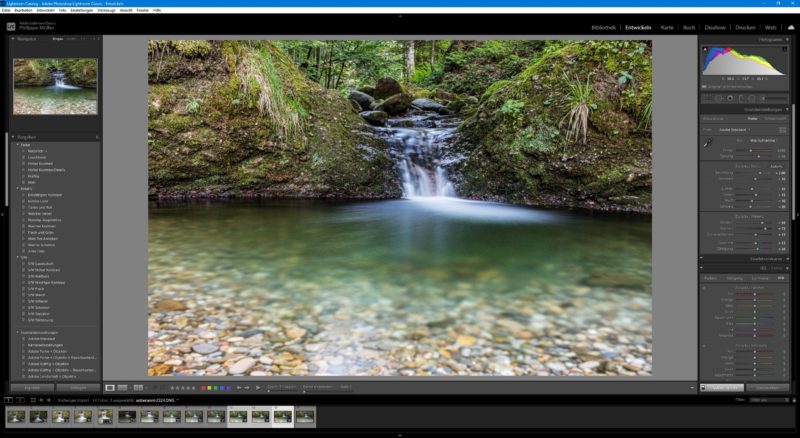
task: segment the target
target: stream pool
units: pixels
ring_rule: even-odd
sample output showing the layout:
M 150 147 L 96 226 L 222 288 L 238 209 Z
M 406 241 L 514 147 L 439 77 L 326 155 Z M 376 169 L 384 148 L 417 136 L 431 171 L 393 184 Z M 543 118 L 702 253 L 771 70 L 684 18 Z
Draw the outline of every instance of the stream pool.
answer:
M 644 375 L 652 374 L 651 226 L 650 217 L 547 210 L 435 196 L 381 201 L 265 200 L 196 202 L 151 202 L 149 213 L 149 375 L 356 376 L 461 376 Z
M 97 90 L 92 88 L 84 88 L 64 86 L 49 86 L 45 87 L 14 87 L 14 106 L 13 110 L 15 115 L 94 115 L 98 113 L 97 100 Z

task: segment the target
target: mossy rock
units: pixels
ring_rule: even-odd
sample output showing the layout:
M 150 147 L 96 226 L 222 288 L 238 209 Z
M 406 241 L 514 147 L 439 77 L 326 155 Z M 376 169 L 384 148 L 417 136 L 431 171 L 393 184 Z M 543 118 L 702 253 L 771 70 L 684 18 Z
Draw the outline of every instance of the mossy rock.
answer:
M 465 113 L 465 108 L 471 108 L 459 130 L 463 137 L 462 144 L 468 158 L 458 166 L 463 181 L 459 191 L 470 197 L 546 206 L 649 212 L 652 186 L 650 177 L 652 143 L 649 132 L 638 129 L 636 119 L 644 113 L 640 105 L 651 98 L 651 50 L 649 41 L 554 41 L 526 68 L 516 76 L 495 82 L 483 93 L 478 105 L 468 106 L 467 98 L 455 100 L 447 108 Z M 576 80 L 585 85 L 588 79 L 590 90 L 587 105 L 590 109 L 585 143 L 582 137 L 570 135 L 567 116 L 574 101 L 569 91 Z M 626 92 L 618 86 L 618 72 L 609 70 L 609 65 L 629 67 L 632 78 Z
M 205 53 L 203 44 L 191 45 L 199 50 L 152 50 L 149 65 L 149 192 L 154 196 L 194 196 L 199 193 L 232 196 L 367 198 L 399 198 L 401 191 L 386 142 L 372 133 L 371 129 L 357 113 L 353 102 L 307 79 L 273 43 L 261 41 L 206 41 L 210 49 Z
M 374 86 L 373 86 L 368 85 L 357 88 L 357 90 L 370 96 L 374 97 L 375 90 Z

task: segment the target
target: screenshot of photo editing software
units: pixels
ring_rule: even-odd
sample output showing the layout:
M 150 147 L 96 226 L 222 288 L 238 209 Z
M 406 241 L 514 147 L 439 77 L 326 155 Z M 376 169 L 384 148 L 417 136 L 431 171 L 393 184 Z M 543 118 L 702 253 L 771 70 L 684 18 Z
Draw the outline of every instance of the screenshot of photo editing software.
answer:
M 170 433 L 380 434 L 596 431 L 751 431 L 797 433 L 795 144 L 799 15 L 771 13 L 549 13 L 174 13 L 156 8 L 33 8 L 2 1 L 4 174 L 4 433 L 96 433 L 170 429 Z

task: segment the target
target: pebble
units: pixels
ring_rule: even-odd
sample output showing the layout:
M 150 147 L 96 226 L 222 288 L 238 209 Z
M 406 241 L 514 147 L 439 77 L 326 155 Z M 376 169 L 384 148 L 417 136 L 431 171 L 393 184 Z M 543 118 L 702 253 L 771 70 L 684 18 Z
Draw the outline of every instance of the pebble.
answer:
M 179 301 L 170 299 L 167 299 L 156 302 L 153 307 L 157 310 L 174 311 L 181 311 L 187 309 L 186 305 Z
M 477 341 L 475 337 L 467 335 L 461 335 L 456 338 L 456 343 L 462 346 L 467 347 L 474 345 Z
M 407 286 L 393 281 L 381 281 L 379 271 L 362 277 L 352 276 L 353 266 L 360 266 L 361 260 L 344 260 L 325 271 L 297 275 L 297 270 L 304 269 L 302 257 L 275 258 L 275 271 L 255 282 L 252 273 L 263 271 L 265 264 L 236 264 L 200 269 L 197 264 L 214 258 L 214 253 L 186 239 L 193 252 L 176 250 L 177 241 L 160 249 L 158 238 L 151 252 L 148 334 L 148 376 L 222 376 L 229 375 L 274 376 L 610 376 L 652 375 L 652 299 L 649 290 L 609 289 L 581 284 L 580 268 L 563 271 L 556 262 L 549 271 L 541 272 L 514 288 L 504 271 L 487 271 L 454 261 L 453 268 L 424 268 L 430 280 L 410 294 Z M 420 268 L 411 264 L 386 266 L 386 276 L 416 276 Z M 493 293 L 503 287 L 503 294 Z M 260 247 L 258 251 L 274 251 Z
M 241 333 L 241 336 L 245 338 L 249 338 L 256 335 L 260 334 L 264 332 L 264 330 L 260 329 L 250 329 Z
M 244 373 L 251 368 L 256 364 L 255 360 L 251 358 L 245 358 L 240 360 L 234 364 L 228 367 L 228 372 L 235 375 Z
M 308 332 L 304 329 L 295 327 L 288 329 L 286 332 L 286 336 L 290 339 L 297 339 L 303 337 Z
M 218 350 L 219 348 L 217 345 L 208 343 L 200 343 L 192 346 L 193 351 L 197 353 L 204 354 L 204 355 L 212 353 Z
M 586 361 L 588 362 L 584 362 L 579 365 L 579 368 L 586 370 L 593 370 L 599 367 L 600 366 L 600 362 L 596 361 Z

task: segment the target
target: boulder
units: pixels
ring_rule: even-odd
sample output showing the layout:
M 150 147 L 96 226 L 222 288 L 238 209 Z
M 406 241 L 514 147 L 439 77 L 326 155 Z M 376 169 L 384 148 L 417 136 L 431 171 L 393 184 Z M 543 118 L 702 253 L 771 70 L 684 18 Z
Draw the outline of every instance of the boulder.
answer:
M 381 111 L 365 111 L 360 113 L 361 117 L 365 120 L 370 124 L 374 126 L 385 126 L 387 122 L 388 118 L 388 113 Z
M 377 111 L 382 111 L 391 116 L 401 114 L 409 108 L 411 107 L 411 102 L 410 97 L 402 93 L 400 93 L 392 96 L 387 99 L 376 108 Z
M 383 78 L 379 79 L 375 87 L 374 93 L 371 95 L 376 99 L 385 99 L 395 95 L 403 92 L 402 88 L 399 83 L 395 80 L 388 77 Z
M 466 100 L 453 100 L 447 105 L 446 109 L 450 111 L 452 113 L 457 113 L 461 111 L 467 104 Z
M 370 109 L 370 105 L 374 100 L 371 95 L 355 90 L 351 90 L 348 97 L 356 102 L 360 105 L 361 109 L 365 111 Z
M 349 99 L 350 105 L 351 103 L 352 108 L 356 113 L 360 113 L 363 109 L 361 106 L 357 101 L 353 99 Z
M 383 99 L 379 99 L 374 101 L 373 101 L 371 105 L 370 106 L 370 110 L 374 110 L 385 101 Z
M 431 99 L 423 98 L 418 98 L 411 102 L 412 105 L 421 109 L 425 111 L 435 111 L 437 112 L 444 108 L 445 106 Z
M 363 86 L 357 89 L 357 91 L 364 93 L 370 96 L 374 96 L 375 91 L 375 87 L 371 86 Z
M 437 88 L 434 92 L 434 98 L 444 100 L 448 101 L 452 101 L 454 99 L 454 95 L 451 93 Z

